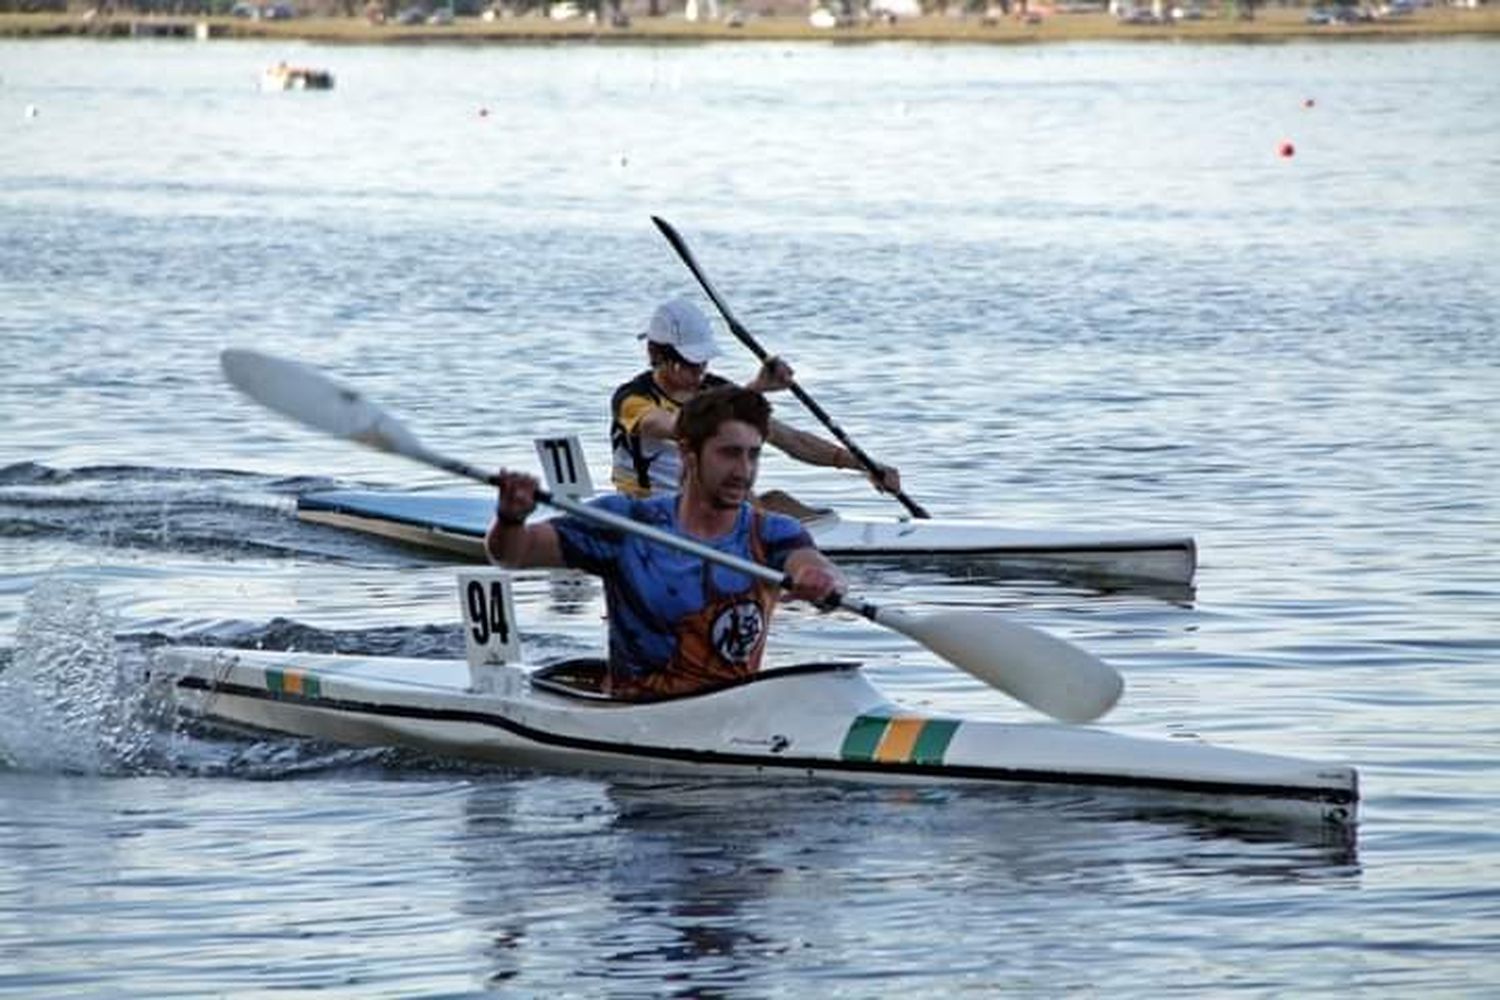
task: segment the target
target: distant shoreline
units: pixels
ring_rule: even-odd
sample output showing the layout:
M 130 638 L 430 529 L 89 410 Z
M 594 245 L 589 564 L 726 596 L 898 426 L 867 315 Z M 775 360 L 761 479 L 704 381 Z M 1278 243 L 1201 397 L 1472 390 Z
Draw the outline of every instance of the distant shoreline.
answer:
M 89 18 L 73 14 L 0 14 L 0 37 L 40 39 L 66 37 L 194 37 L 200 23 L 213 39 L 297 40 L 333 44 L 459 44 L 575 42 L 601 44 L 718 42 L 723 41 L 801 41 L 854 44 L 900 41 L 1016 44 L 1089 41 L 1157 41 L 1219 43 L 1425 39 L 1441 37 L 1500 35 L 1500 3 L 1474 9 L 1442 7 L 1421 8 L 1411 15 L 1348 25 L 1314 25 L 1306 22 L 1307 7 L 1263 10 L 1251 21 L 1216 16 L 1173 24 L 1124 24 L 1104 13 L 1060 13 L 1030 24 L 1014 18 L 928 17 L 828 29 L 813 28 L 804 17 L 753 17 L 737 28 L 721 22 L 688 22 L 679 16 L 635 17 L 626 28 L 593 25 L 583 19 L 553 21 L 538 16 L 488 21 L 467 17 L 445 26 L 372 24 L 361 18 L 304 18 L 279 21 L 119 14 Z

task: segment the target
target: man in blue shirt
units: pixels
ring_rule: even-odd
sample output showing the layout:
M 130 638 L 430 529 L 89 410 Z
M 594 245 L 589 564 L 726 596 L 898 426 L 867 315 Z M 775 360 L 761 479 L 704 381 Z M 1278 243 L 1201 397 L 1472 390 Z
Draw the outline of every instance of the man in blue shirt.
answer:
M 489 558 L 508 567 L 574 567 L 604 579 L 610 628 L 607 692 L 619 698 L 645 699 L 689 693 L 758 671 L 768 626 L 779 595 L 777 586 L 638 536 L 571 516 L 525 525 L 535 505 L 536 478 L 524 473 L 501 471 L 496 515 L 485 537 Z M 754 391 L 726 384 L 700 393 L 683 407 L 676 426 L 683 471 L 681 492 L 639 499 L 616 494 L 591 501 L 598 507 L 778 570 L 791 579 L 793 596 L 819 603 L 846 589 L 843 577 L 816 547 L 797 519 L 762 510 L 751 503 L 760 456 L 770 427 L 770 405 Z

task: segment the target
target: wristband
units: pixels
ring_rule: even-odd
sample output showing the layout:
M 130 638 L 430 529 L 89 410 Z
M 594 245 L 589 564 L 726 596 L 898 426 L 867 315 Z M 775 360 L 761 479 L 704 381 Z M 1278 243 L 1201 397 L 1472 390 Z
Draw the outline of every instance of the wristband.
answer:
M 529 511 L 519 517 L 507 515 L 497 504 L 496 513 L 496 519 L 502 526 L 515 527 L 524 526 L 530 513 Z

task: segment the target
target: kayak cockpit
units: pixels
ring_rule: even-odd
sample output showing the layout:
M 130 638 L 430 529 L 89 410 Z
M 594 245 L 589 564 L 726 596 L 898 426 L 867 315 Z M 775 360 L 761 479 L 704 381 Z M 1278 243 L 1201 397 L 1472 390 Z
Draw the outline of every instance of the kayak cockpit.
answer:
M 626 704 L 654 703 L 695 699 L 734 688 L 801 675 L 846 673 L 859 670 L 862 665 L 859 661 L 835 661 L 815 662 L 768 669 L 744 677 L 736 678 L 689 693 L 648 698 L 622 699 L 606 693 L 603 686 L 608 665 L 603 658 L 585 657 L 565 660 L 535 669 L 528 676 L 531 688 L 584 701 Z

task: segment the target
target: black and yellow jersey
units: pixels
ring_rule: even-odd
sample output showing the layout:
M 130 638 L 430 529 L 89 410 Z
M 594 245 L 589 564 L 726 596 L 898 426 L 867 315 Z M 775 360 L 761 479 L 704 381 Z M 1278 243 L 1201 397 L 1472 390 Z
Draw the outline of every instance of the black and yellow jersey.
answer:
M 657 408 L 676 414 L 682 405 L 668 396 L 656 382 L 651 370 L 645 370 L 614 391 L 611 403 L 612 420 L 610 434 L 612 453 L 612 483 L 617 490 L 632 497 L 643 498 L 659 492 L 675 492 L 680 488 L 681 465 L 676 441 L 645 437 L 639 433 L 639 424 L 648 412 Z M 700 387 L 704 389 L 726 384 L 728 380 L 706 373 Z

